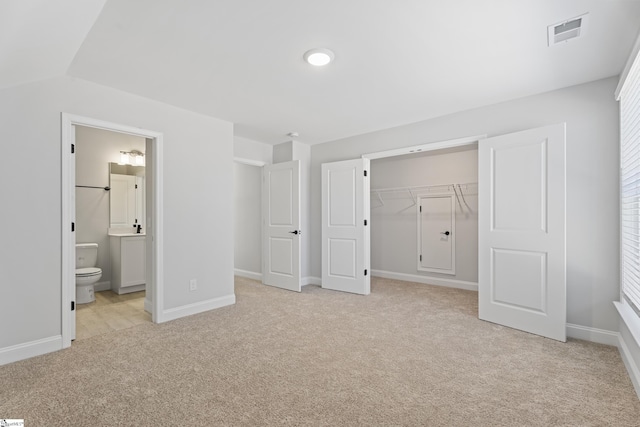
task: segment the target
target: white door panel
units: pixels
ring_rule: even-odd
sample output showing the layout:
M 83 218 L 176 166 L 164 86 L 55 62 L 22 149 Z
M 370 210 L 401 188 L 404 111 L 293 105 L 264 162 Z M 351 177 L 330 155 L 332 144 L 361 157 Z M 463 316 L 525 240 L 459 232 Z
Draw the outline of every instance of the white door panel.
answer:
M 135 223 L 140 224 L 146 228 L 147 228 L 146 221 L 146 199 L 145 176 L 135 176 L 135 188 L 136 192 L 135 197 L 136 208 L 135 219 Z
M 357 248 L 357 239 L 340 239 L 330 238 L 328 241 L 329 264 L 328 269 L 329 276 L 336 277 L 342 277 L 352 279 L 356 279 L 356 267 L 358 263 L 357 258 L 358 253 Z
M 271 236 L 270 239 L 269 249 L 271 254 L 270 272 L 273 273 L 286 275 L 290 276 L 293 275 L 294 271 L 292 258 L 294 257 L 294 246 L 293 238 L 284 238 Z
M 493 186 L 495 207 L 492 226 L 494 230 L 510 230 L 535 231 L 546 232 L 546 152 L 547 140 L 535 140 L 534 141 L 513 147 L 502 147 L 493 151 L 494 187 Z
M 322 164 L 322 288 L 368 295 L 370 291 L 369 258 L 369 226 L 364 224 L 369 215 L 369 178 L 365 176 L 369 169 L 369 159 L 358 159 L 346 161 Z
M 110 174 L 110 181 L 111 192 L 110 197 L 110 217 L 111 227 L 125 227 L 123 228 L 133 227 L 136 220 L 136 177 L 132 175 Z
M 482 140 L 479 144 L 479 315 L 481 319 L 566 342 L 566 277 L 565 198 L 566 192 L 565 163 L 565 124 L 560 124 Z
M 301 292 L 301 271 L 300 264 L 301 260 L 300 229 L 300 169 L 299 160 L 264 166 L 263 183 L 263 218 L 264 222 L 263 253 L 263 284 Z
M 276 226 L 293 226 L 294 221 L 293 202 L 293 169 L 288 168 L 286 169 L 273 169 L 268 172 L 268 182 L 270 199 L 269 202 L 269 214 L 270 224 Z
M 443 195 L 439 196 L 418 196 L 418 226 L 419 230 L 418 249 L 419 256 L 418 261 L 418 270 L 423 271 L 436 272 L 444 274 L 455 274 L 455 200 L 453 195 Z

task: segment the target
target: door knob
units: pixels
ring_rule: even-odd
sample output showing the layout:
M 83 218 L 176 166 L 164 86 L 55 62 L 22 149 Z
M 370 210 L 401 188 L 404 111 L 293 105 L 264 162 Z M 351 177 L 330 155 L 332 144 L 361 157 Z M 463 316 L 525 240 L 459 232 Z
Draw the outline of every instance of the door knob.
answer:
M 302 233 L 301 232 L 300 230 L 299 230 L 293 230 L 295 231 L 290 231 L 289 233 L 297 235 Z
M 440 234 L 445 234 L 443 235 L 449 236 L 450 234 L 450 232 L 448 231 L 444 231 L 446 232 L 440 232 Z

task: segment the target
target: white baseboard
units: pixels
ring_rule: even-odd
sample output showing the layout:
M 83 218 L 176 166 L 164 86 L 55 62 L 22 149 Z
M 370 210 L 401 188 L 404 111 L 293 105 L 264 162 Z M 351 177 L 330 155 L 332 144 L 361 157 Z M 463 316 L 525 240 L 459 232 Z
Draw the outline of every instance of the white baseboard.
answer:
M 262 282 L 262 274 L 260 273 L 248 271 L 240 269 L 234 269 L 234 276 L 244 277 Z M 318 277 L 310 276 L 306 276 L 301 278 L 301 286 L 305 286 L 310 284 L 315 285 L 320 285 L 322 280 Z
M 622 336 L 623 335 L 618 334 L 619 339 L 618 342 L 618 348 L 622 359 L 637 395 L 640 399 L 640 370 L 635 362 L 631 352 Z
M 50 337 L 16 345 L 0 349 L 0 365 L 3 365 L 52 352 L 60 350 L 63 348 L 61 335 L 60 335 Z
M 311 285 L 316 285 L 320 286 L 321 284 L 321 278 L 312 276 L 307 276 L 302 278 L 302 286 Z
M 637 395 L 640 399 L 640 369 L 637 362 L 637 358 L 640 348 L 640 318 L 625 300 L 613 302 L 620 316 L 620 331 L 619 335 L 618 348 Z
M 219 308 L 226 306 L 235 304 L 236 299 L 235 294 L 225 296 L 203 301 L 170 309 L 164 310 L 162 314 L 162 318 L 159 323 L 165 322 L 192 315 Z
M 568 337 L 589 341 L 596 343 L 614 346 L 618 347 L 619 341 L 619 333 L 617 332 L 582 326 L 580 325 L 566 323 L 566 333 Z
M 116 290 L 112 291 L 118 294 L 118 295 L 122 295 L 135 292 L 145 291 L 146 289 L 146 284 L 141 284 L 137 285 L 129 286 L 125 287 L 121 287 Z
M 262 274 L 257 272 L 253 272 L 240 269 L 234 269 L 234 275 L 251 279 L 259 281 L 262 281 Z
M 453 279 L 440 278 L 429 276 L 408 274 L 404 273 L 399 273 L 380 270 L 371 270 L 372 277 L 373 276 L 390 279 L 413 282 L 432 285 L 454 288 L 474 291 L 478 291 L 478 286 L 477 282 L 472 282 Z
M 152 301 L 146 298 L 144 300 L 144 310 L 149 313 L 151 314 L 153 312 L 153 308 Z
M 111 289 L 111 285 L 110 281 L 104 281 L 102 282 L 97 282 L 94 286 L 94 290 L 95 292 L 106 291 Z

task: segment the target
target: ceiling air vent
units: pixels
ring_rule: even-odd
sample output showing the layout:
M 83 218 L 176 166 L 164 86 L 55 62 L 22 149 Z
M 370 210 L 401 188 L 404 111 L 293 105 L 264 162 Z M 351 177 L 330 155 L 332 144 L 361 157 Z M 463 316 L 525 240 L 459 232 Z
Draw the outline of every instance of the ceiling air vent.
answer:
M 552 25 L 548 26 L 548 45 L 551 46 L 584 36 L 586 32 L 588 21 L 588 14 L 586 14 Z

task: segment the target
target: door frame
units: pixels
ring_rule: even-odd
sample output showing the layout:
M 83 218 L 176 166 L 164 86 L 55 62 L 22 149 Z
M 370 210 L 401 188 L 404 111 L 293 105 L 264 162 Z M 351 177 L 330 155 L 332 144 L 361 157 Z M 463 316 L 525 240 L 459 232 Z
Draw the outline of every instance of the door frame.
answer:
M 437 141 L 424 144 L 389 150 L 362 154 L 361 157 L 373 160 L 392 157 L 446 149 L 467 146 L 475 146 L 477 149 L 479 141 L 488 137 L 487 133 L 478 135 L 471 136 L 454 139 Z M 478 283 L 464 281 L 448 278 L 429 276 L 427 280 L 418 275 L 408 275 L 401 273 L 397 274 L 384 274 L 379 277 L 395 279 L 416 281 L 426 284 L 435 284 L 439 286 L 450 287 L 474 291 L 478 291 Z M 372 165 L 372 173 L 376 173 L 375 172 Z M 376 270 L 372 269 L 372 276 Z
M 487 138 L 488 134 L 483 134 L 481 135 L 472 136 L 449 140 L 440 141 L 402 148 L 364 154 L 360 157 L 372 160 L 398 156 L 438 150 L 471 145 L 477 145 L 479 140 Z
M 152 169 L 151 177 L 153 184 L 149 214 L 153 220 L 151 226 L 147 228 L 147 235 L 151 240 L 151 256 L 147 256 L 146 269 L 152 273 L 148 281 L 152 296 L 151 310 L 153 323 L 160 323 L 164 321 L 163 308 L 164 304 L 163 245 L 163 183 L 162 179 L 163 153 L 163 133 L 61 112 L 61 192 L 62 200 L 61 231 L 62 235 L 61 262 L 61 302 L 62 348 L 70 347 L 75 330 L 75 310 L 71 310 L 72 305 L 75 306 L 75 233 L 71 228 L 71 223 L 75 222 L 75 157 L 71 150 L 71 144 L 75 144 L 75 126 L 82 126 L 127 134 L 144 138 L 150 141 L 153 146 L 151 155 Z

